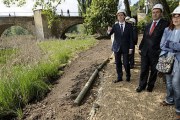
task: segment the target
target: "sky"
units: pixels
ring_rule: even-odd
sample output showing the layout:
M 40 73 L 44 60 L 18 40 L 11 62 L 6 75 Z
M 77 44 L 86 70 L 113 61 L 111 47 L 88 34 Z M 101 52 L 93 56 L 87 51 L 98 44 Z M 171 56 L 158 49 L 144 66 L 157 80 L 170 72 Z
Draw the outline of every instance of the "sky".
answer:
M 22 7 L 11 6 L 10 8 L 6 7 L 3 3 L 2 1 L 4 0 L 0 0 L 0 16 L 9 16 L 9 14 L 12 16 L 29 16 L 33 15 L 32 6 L 33 8 L 33 0 L 26 0 L 26 4 Z M 71 16 L 78 16 L 78 4 L 77 0 L 65 0 L 65 3 L 64 0 L 62 0 L 61 4 L 59 6 L 58 4 L 57 11 L 60 15 L 61 10 L 61 8 L 64 13 L 62 14 L 66 16 L 67 9 L 69 9 Z M 138 1 L 139 0 L 131 0 L 132 4 L 130 5 L 132 5 Z M 56 5 L 55 3 L 54 5 Z M 39 8 L 41 8 L 40 6 Z
M 131 6 L 138 2 L 140 0 L 131 0 L 132 3 Z
M 136 3 L 138 3 L 136 2 L 140 0 L 131 0 L 131 2 L 130 6 L 132 6 Z M 125 9 L 125 8 L 124 4 L 122 4 L 121 8 L 124 9 Z M 119 2 L 122 1 L 124 0 L 119 0 Z M 121 2 L 123 3 L 125 2 Z
M 0 0 L 0 16 L 9 16 L 9 14 L 12 16 L 14 16 L 14 14 L 17 16 L 31 16 L 33 13 L 32 9 L 34 4 L 33 0 L 26 0 L 26 4 L 22 7 L 11 6 L 10 8 L 6 7 L 3 3 L 2 1 L 4 0 Z M 61 9 L 62 9 L 64 13 L 63 15 L 66 15 L 67 9 L 69 9 L 70 13 L 73 12 L 77 12 L 72 14 L 76 14 L 77 16 L 78 10 L 78 4 L 77 0 L 65 0 L 65 3 L 64 0 L 62 0 L 61 4 L 59 5 L 58 5 L 57 9 L 57 13 L 58 11 L 60 15 Z M 38 7 L 39 9 L 43 7 Z M 56 5 L 55 3 L 54 5 Z

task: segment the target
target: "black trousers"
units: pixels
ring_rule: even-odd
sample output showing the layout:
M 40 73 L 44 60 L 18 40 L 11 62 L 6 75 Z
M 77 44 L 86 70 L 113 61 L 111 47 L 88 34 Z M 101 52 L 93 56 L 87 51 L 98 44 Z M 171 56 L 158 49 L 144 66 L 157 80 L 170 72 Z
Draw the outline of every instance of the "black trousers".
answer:
M 153 88 L 157 77 L 157 72 L 156 67 L 158 60 L 159 56 L 155 57 L 156 56 L 152 56 L 148 54 L 145 56 L 141 56 L 141 70 L 139 82 L 139 87 L 145 88 L 147 84 L 147 82 L 148 76 L 149 76 L 148 86 L 149 88 Z M 149 66 L 151 71 L 150 76 L 149 75 L 149 74 Z
M 129 62 L 130 66 L 134 66 L 134 59 L 135 49 L 133 49 L 132 54 L 129 54 Z
M 130 72 L 129 57 L 129 53 L 124 53 L 120 51 L 118 52 L 114 52 L 115 55 L 116 69 L 118 75 L 117 79 L 119 80 L 122 79 L 123 74 L 122 70 L 122 66 L 121 55 L 123 55 L 123 63 L 126 73 L 126 77 L 129 78 L 130 78 L 131 74 L 130 76 Z

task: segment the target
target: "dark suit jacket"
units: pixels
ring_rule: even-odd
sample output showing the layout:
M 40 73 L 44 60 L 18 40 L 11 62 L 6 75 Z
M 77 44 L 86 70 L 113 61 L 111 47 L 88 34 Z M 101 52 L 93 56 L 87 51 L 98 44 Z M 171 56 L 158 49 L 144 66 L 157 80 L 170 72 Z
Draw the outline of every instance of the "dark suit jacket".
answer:
M 146 24 L 145 26 L 144 35 L 143 33 L 143 38 L 139 46 L 139 50 L 141 50 L 141 54 L 142 56 L 146 56 L 148 51 L 149 53 L 152 57 L 158 57 L 161 51 L 160 46 L 161 37 L 162 37 L 164 30 L 169 24 L 169 22 L 162 19 L 160 19 L 160 20 L 156 26 L 152 34 L 150 35 L 152 36 L 149 35 L 150 31 L 150 29 L 152 22 Z
M 120 27 L 119 23 L 114 24 L 112 27 L 112 29 L 108 35 L 112 35 L 114 32 L 114 41 L 112 47 L 112 51 L 117 52 L 119 52 L 120 49 L 122 52 L 128 53 L 129 51 L 129 49 L 134 49 L 133 33 L 133 28 L 131 24 L 126 22 L 125 23 L 125 28 L 123 33 L 121 36 Z
M 133 26 L 133 35 L 134 45 L 137 45 L 138 39 L 138 34 L 136 26 Z

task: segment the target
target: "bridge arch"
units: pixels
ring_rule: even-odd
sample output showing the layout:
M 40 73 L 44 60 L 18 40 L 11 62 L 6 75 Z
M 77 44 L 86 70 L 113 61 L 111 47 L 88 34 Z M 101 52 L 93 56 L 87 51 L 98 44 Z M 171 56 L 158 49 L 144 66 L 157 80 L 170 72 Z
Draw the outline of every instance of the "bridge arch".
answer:
M 2 17 L 4 18 L 0 18 L 0 37 L 4 31 L 9 28 L 13 26 L 19 26 L 25 29 L 34 37 L 36 37 L 35 29 L 35 25 L 33 24 L 34 22 L 34 18 L 32 17 Z
M 0 38 L 4 32 L 9 28 L 14 26 L 18 26 L 26 30 L 34 37 L 35 37 L 34 33 L 26 27 L 25 26 L 21 26 L 12 24 L 7 24 L 9 25 L 1 25 L 0 28 L 3 28 L 1 29 L 0 30 Z
M 68 30 L 70 27 L 80 24 L 83 24 L 84 22 L 84 18 L 80 17 L 61 17 L 60 16 L 61 20 L 60 22 L 56 22 L 54 26 L 53 24 L 54 28 L 53 26 L 54 31 L 51 33 L 54 33 L 54 37 L 55 36 L 58 38 L 62 38 Z
M 77 24 L 73 24 L 72 26 L 68 26 L 67 28 L 64 28 L 64 32 L 63 30 L 61 37 L 63 37 L 68 30 L 72 27 L 78 25 L 79 23 Z M 80 23 L 81 24 L 82 24 L 84 23 Z
M 41 10 L 35 10 L 34 12 L 34 16 L 28 17 L 22 16 L 24 17 L 0 17 L 0 36 L 1 36 L 3 32 L 7 29 L 12 26 L 19 26 L 25 29 L 33 36 L 38 40 L 42 40 L 46 38 L 47 39 L 52 37 L 61 38 L 69 28 L 75 25 L 84 23 L 84 18 L 77 16 L 60 16 L 58 17 L 62 20 L 52 23 L 52 27 L 50 28 L 48 27 L 48 23 L 47 19 L 45 15 L 41 14 Z

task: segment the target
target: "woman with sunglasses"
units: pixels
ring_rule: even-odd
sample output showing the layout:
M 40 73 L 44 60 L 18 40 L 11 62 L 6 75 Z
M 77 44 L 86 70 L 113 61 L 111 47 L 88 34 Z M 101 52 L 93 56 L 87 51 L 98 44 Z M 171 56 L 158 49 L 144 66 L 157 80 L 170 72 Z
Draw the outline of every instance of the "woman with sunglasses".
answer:
M 175 61 L 173 67 L 172 73 L 168 74 L 166 74 L 167 88 L 167 96 L 165 101 L 160 102 L 160 104 L 164 106 L 171 105 L 175 104 L 175 109 L 176 113 L 175 118 L 176 120 L 180 120 L 180 6 L 179 6 L 173 11 L 172 16 L 172 20 L 170 24 L 167 28 L 165 28 L 161 41 L 160 46 L 162 50 L 160 54 L 160 56 L 164 55 L 169 57 L 175 54 L 176 54 Z

